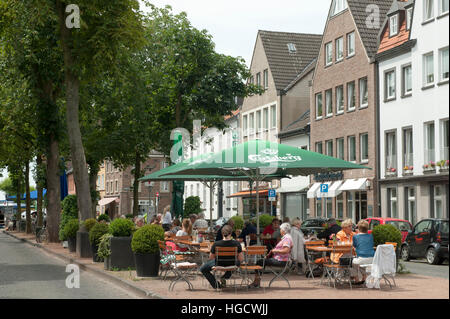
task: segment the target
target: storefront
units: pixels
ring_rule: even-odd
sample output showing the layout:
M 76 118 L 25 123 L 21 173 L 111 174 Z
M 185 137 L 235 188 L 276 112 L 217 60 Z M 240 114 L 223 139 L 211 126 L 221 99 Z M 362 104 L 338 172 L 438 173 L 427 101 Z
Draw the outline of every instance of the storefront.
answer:
M 256 191 L 255 190 L 251 191 L 244 191 L 233 194 L 226 198 L 239 198 L 242 200 L 243 216 L 244 219 L 248 219 L 256 215 Z M 265 214 L 269 214 L 276 217 L 277 207 L 277 201 L 269 201 L 268 194 L 268 189 L 259 190 L 259 205 L 260 213 Z

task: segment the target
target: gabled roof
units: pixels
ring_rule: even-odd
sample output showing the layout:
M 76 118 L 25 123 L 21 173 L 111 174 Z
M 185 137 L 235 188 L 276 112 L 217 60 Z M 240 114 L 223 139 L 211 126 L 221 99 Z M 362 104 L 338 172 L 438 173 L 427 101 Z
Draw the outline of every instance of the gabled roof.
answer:
M 319 52 L 322 38 L 323 35 L 268 31 L 260 30 L 259 33 L 273 78 L 277 90 L 281 90 L 287 87 L 293 79 L 313 61 L 317 56 Z M 290 52 L 288 48 L 288 43 L 295 44 L 296 52 Z
M 291 123 L 278 134 L 279 139 L 280 138 L 285 138 L 296 135 L 304 131 L 310 122 L 310 111 L 308 108 L 301 116 Z
M 368 56 L 371 60 L 376 55 L 378 48 L 378 36 L 388 11 L 389 11 L 394 0 L 347 0 L 348 6 L 353 17 L 361 38 L 366 50 Z M 379 8 L 379 15 L 378 20 L 373 20 L 376 16 L 376 11 L 370 8 Z M 378 25 L 374 23 L 378 21 Z
M 315 69 L 317 58 L 315 58 L 293 79 L 283 91 L 286 92 L 290 90 L 293 87 L 302 79 L 308 74 Z

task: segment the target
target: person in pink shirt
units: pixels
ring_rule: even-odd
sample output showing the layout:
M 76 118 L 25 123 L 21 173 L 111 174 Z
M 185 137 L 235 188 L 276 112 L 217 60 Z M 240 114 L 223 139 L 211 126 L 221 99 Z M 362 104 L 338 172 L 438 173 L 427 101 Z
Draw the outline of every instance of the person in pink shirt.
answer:
M 291 227 L 289 223 L 283 223 L 280 227 L 280 232 L 282 237 L 274 249 L 271 250 L 267 255 L 265 260 L 258 260 L 257 264 L 261 266 L 268 266 L 277 266 L 284 267 L 289 259 L 291 255 L 291 251 L 293 246 L 293 241 L 291 235 L 290 236 Z M 261 279 L 261 271 L 256 271 L 255 276 L 253 283 L 249 285 L 249 288 L 259 288 Z

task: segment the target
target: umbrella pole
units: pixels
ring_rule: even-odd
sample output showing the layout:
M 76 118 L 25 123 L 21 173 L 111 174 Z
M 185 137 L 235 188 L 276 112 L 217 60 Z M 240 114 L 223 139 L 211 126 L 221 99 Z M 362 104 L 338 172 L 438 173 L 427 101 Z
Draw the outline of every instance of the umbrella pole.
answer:
M 257 225 L 257 235 L 258 233 L 257 240 L 257 244 L 259 245 L 261 244 L 259 235 L 260 233 L 260 228 L 259 211 L 259 181 L 260 180 L 256 179 L 256 207 Z
M 210 188 L 210 227 L 212 227 L 212 213 L 213 197 L 213 182 L 210 182 L 209 186 Z

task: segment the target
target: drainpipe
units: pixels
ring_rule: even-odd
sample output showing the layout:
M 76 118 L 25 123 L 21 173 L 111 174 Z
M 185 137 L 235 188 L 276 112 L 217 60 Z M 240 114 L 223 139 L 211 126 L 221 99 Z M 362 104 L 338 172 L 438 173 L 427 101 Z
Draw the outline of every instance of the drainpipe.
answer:
M 375 61 L 375 70 L 376 92 L 376 140 L 377 138 L 376 145 L 376 169 L 377 197 L 377 215 L 382 217 L 381 210 L 381 192 L 380 177 L 381 169 L 380 136 L 380 96 L 379 73 L 379 66 L 378 61 Z

